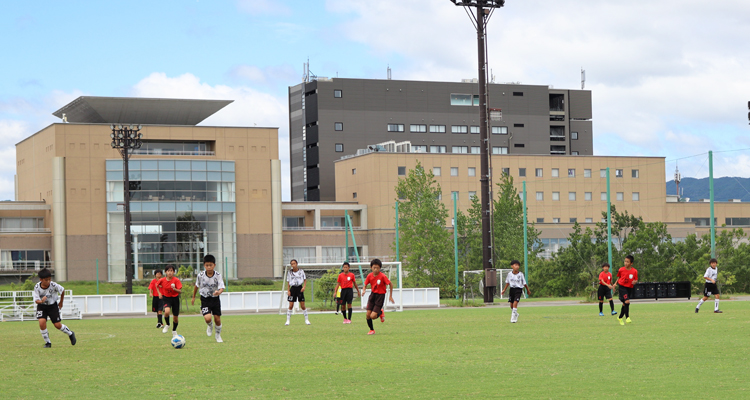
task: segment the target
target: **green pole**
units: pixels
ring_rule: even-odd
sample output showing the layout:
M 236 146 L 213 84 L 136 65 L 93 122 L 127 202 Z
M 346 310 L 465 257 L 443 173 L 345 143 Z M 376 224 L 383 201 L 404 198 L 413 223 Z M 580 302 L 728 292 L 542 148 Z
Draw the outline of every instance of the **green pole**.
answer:
M 347 213 L 346 218 L 346 222 L 350 231 L 356 258 L 357 259 L 357 263 L 360 263 L 360 257 L 358 251 L 356 242 L 350 217 L 349 217 Z M 358 265 L 360 273 L 360 276 L 362 280 L 362 284 L 364 285 L 365 277 L 364 277 L 361 265 Z
M 96 269 L 97 291 L 97 295 L 99 295 L 99 261 L 97 257 L 96 262 Z
M 401 262 L 400 255 L 400 247 L 399 224 L 399 203 L 400 202 L 396 201 L 395 206 L 395 220 L 396 248 L 396 254 L 397 262 Z M 398 275 L 397 281 L 399 289 L 401 287 L 400 274 Z
M 611 217 L 611 204 L 610 181 L 610 169 L 609 166 L 606 170 L 607 188 L 607 222 L 608 244 L 608 262 L 612 268 L 612 250 Z
M 226 273 L 224 274 L 225 280 L 225 290 L 228 291 L 228 257 L 225 257 L 224 272 Z
M 454 234 L 454 255 L 455 277 L 455 281 L 456 299 L 459 299 L 459 285 L 458 262 L 458 245 L 457 240 L 458 236 L 457 229 L 457 197 L 458 193 L 453 191 L 454 220 L 453 226 Z
M 714 196 L 713 173 L 713 156 L 712 151 L 708 151 L 709 159 L 709 180 L 710 202 L 710 218 L 711 240 L 711 257 L 716 259 L 715 238 L 715 231 L 714 208 Z
M 523 226 L 524 248 L 524 274 L 528 284 L 528 245 L 527 222 L 527 202 L 526 181 L 523 181 Z
M 345 261 L 349 262 L 349 241 L 347 228 L 348 224 L 347 222 L 348 220 L 348 210 L 345 210 L 345 231 L 344 229 L 345 235 Z

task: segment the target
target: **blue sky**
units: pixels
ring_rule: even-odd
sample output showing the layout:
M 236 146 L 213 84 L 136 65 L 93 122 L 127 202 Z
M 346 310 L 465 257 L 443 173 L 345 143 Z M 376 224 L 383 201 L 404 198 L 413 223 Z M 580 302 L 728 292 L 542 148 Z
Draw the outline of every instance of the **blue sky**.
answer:
M 289 197 L 287 87 L 301 82 L 302 64 L 309 56 L 312 69 L 318 76 L 383 79 L 390 64 L 395 79 L 456 81 L 476 76 L 475 34 L 465 13 L 447 0 L 327 0 L 161 1 L 6 2 L 0 18 L 0 44 L 4 50 L 0 69 L 0 199 L 13 198 L 14 144 L 56 120 L 51 113 L 80 95 L 213 98 L 235 99 L 235 103 L 203 122 L 212 125 L 279 126 L 280 156 L 285 171 L 284 198 Z M 668 176 L 674 170 L 674 159 L 707 152 L 750 148 L 747 120 L 747 102 L 750 98 L 750 56 L 746 42 L 750 34 L 750 2 L 735 0 L 717 2 L 664 0 L 603 1 L 508 0 L 505 7 L 494 15 L 489 27 L 489 62 L 498 83 L 515 81 L 565 88 L 580 88 L 580 68 L 587 70 L 587 88 L 594 92 L 594 154 L 666 156 Z M 750 176 L 750 150 L 716 153 L 716 176 Z M 705 155 L 679 161 L 684 176 L 706 177 Z

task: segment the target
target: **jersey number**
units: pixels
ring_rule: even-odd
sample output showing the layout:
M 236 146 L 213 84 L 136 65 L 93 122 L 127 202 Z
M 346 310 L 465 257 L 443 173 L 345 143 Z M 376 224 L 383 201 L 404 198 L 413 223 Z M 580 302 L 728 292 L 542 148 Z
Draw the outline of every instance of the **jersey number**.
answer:
M 202 313 L 205 314 L 209 312 L 209 308 L 207 307 L 203 307 L 201 310 Z
M 36 318 L 43 318 L 44 314 L 44 312 L 42 311 L 37 311 L 36 314 Z

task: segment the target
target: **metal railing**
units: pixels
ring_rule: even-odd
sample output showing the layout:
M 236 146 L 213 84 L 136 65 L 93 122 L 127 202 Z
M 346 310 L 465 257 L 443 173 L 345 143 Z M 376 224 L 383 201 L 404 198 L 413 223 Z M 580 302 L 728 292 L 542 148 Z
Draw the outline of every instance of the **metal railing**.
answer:
M 5 227 L 7 228 L 0 228 L 0 233 L 44 233 L 51 232 L 51 228 L 9 228 Z
M 137 149 L 131 150 L 131 154 L 142 155 L 164 155 L 171 156 L 169 155 L 178 156 L 214 156 L 216 152 L 212 151 L 181 151 L 173 150 L 151 149 Z
M 54 263 L 51 261 L 23 260 L 25 261 L 8 261 L 0 262 L 0 273 L 6 273 L 27 272 L 38 271 L 44 268 L 54 269 Z

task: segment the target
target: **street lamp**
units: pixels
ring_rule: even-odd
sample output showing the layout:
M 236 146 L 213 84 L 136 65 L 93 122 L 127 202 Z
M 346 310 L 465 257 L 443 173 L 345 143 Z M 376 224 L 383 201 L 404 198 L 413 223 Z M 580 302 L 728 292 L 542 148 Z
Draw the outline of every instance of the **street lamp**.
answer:
M 126 294 L 132 294 L 132 281 L 134 273 L 131 258 L 132 247 L 131 246 L 131 234 L 130 224 L 131 220 L 130 211 L 130 193 L 129 170 L 128 161 L 133 150 L 138 149 L 142 146 L 142 139 L 143 135 L 139 132 L 142 128 L 142 125 L 135 125 L 111 124 L 111 147 L 118 150 L 123 158 L 124 190 L 124 207 L 125 241 L 125 254 Z
M 485 272 L 484 299 L 485 303 L 493 303 L 496 284 L 496 271 L 493 267 L 492 253 L 492 243 L 490 219 L 490 202 L 492 201 L 489 182 L 489 157 L 488 120 L 487 79 L 488 68 L 487 68 L 485 39 L 486 35 L 486 26 L 495 9 L 505 6 L 505 0 L 449 0 L 454 4 L 465 8 L 477 31 L 478 57 L 478 78 L 480 105 L 479 109 L 480 115 L 480 141 L 483 145 L 479 148 L 481 161 L 480 166 L 482 233 L 482 244 L 483 268 Z

